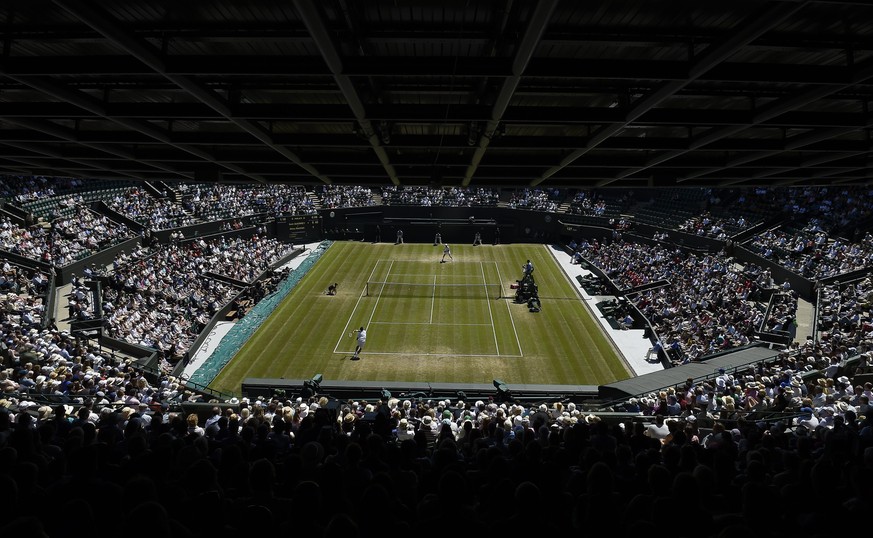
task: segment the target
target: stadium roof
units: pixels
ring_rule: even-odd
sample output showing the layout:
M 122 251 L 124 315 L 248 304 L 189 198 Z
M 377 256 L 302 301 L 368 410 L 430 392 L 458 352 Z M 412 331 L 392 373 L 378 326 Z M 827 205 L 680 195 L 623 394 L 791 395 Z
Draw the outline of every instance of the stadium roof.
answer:
M 870 1 L 652 0 L 463 0 L 294 0 L 111 0 L 3 0 L 0 5 L 4 49 L 0 69 L 0 173 L 73 177 L 282 182 L 306 184 L 598 187 L 804 185 L 870 185 L 873 82 L 873 6 Z

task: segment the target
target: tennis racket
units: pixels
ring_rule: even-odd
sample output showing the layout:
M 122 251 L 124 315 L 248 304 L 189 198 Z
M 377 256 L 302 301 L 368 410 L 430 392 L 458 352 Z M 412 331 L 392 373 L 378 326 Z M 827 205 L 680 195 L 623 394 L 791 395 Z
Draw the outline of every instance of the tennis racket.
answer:
M 349 338 L 353 338 L 355 336 L 355 332 L 357 332 L 353 330 L 349 332 L 348 335 Z

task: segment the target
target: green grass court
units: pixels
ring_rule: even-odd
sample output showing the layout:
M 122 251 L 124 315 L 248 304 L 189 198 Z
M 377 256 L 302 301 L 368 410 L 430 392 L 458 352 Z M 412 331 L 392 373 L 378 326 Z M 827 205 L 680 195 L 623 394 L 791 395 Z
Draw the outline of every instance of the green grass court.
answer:
M 454 260 L 441 263 L 442 247 L 425 244 L 376 244 L 356 242 L 334 242 L 210 385 L 214 389 L 237 393 L 244 378 L 307 379 L 320 372 L 326 379 L 461 383 L 489 383 L 498 378 L 512 384 L 547 384 L 596 385 L 628 378 L 631 374 L 570 280 L 556 263 L 548 247 L 540 244 L 452 246 Z M 526 304 L 515 304 L 512 286 L 522 275 L 521 265 L 528 259 L 532 260 L 543 309 L 538 313 L 529 312 Z M 364 325 L 369 335 L 360 361 L 350 360 L 355 348 L 354 331 Z M 338 283 L 337 296 L 325 295 L 328 285 Z

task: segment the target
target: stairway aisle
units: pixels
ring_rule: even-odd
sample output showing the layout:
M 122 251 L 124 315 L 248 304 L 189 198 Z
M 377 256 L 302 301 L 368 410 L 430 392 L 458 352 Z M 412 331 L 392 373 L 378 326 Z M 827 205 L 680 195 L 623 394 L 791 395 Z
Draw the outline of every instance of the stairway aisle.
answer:
M 813 336 L 814 321 L 815 311 L 815 307 L 812 303 L 799 298 L 796 316 L 797 322 L 797 329 L 795 337 L 795 341 L 802 343 L 806 341 L 807 336 Z
M 69 307 L 69 295 L 72 290 L 72 284 L 68 283 L 55 289 L 55 300 L 53 316 L 57 327 L 61 332 L 70 330 L 70 323 L 68 305 Z
M 320 210 L 323 208 L 321 203 L 321 199 L 316 192 L 307 190 L 306 192 L 306 196 L 309 200 L 312 208 L 316 210 Z

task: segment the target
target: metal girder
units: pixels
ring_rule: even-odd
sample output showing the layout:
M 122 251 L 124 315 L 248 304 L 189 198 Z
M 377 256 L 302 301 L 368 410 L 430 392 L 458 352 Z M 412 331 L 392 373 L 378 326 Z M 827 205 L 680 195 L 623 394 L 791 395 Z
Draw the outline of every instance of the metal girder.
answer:
M 9 141 L 43 143 L 57 143 L 63 141 L 126 159 L 139 159 L 148 154 L 127 149 L 135 147 L 147 152 L 167 147 L 160 155 L 172 156 L 168 161 L 187 162 L 203 162 L 200 157 L 184 151 L 172 152 L 176 145 L 201 146 L 220 149 L 222 155 L 216 155 L 214 159 L 225 160 L 225 152 L 245 152 L 256 160 L 264 159 L 266 148 L 242 132 L 226 133 L 176 132 L 171 137 L 173 144 L 165 144 L 139 134 L 121 130 L 73 131 L 50 121 L 19 118 L 4 118 L 2 122 L 19 125 L 27 129 L 0 129 L 0 142 Z M 723 138 L 705 146 L 688 149 L 688 140 L 674 137 L 649 137 L 615 136 L 599 145 L 598 150 L 611 151 L 632 150 L 642 152 L 678 150 L 676 157 L 693 152 L 739 152 L 785 150 L 784 138 Z M 539 155 L 572 151 L 581 138 L 569 136 L 507 136 L 491 143 L 489 155 L 507 153 L 517 157 L 527 158 Z M 315 135 L 302 133 L 277 135 L 276 140 L 306 155 L 313 150 L 324 151 L 334 150 L 369 151 L 371 146 L 353 135 Z M 394 151 L 418 150 L 422 151 L 435 148 L 442 138 L 444 148 L 452 149 L 454 153 L 473 151 L 461 137 L 442 137 L 438 135 L 397 135 L 390 148 Z M 859 140 L 823 140 L 805 145 L 804 152 L 867 152 L 868 142 Z M 165 170 L 177 173 L 185 172 L 168 166 Z M 277 154 L 273 160 L 285 160 Z M 157 167 L 161 164 L 156 160 L 152 165 Z
M 692 62 L 686 80 L 670 81 L 664 82 L 660 87 L 632 104 L 624 122 L 610 124 L 600 128 L 588 142 L 586 146 L 577 150 L 532 182 L 530 186 L 535 186 L 576 160 L 665 100 L 728 58 L 740 48 L 763 34 L 802 8 L 803 3 L 787 6 L 782 2 L 768 2 L 765 9 L 748 17 L 748 23 L 719 43 L 715 43 L 704 50 L 697 59 Z
M 105 120 L 111 121 L 129 129 L 140 133 L 161 143 L 173 145 L 182 150 L 197 156 L 204 160 L 215 163 L 215 159 L 205 151 L 189 146 L 174 144 L 165 131 L 148 122 L 112 117 L 108 115 L 103 104 L 89 96 L 78 91 L 58 84 L 52 81 L 36 77 L 24 77 L 5 75 L 20 83 L 51 96 L 74 104 Z M 260 182 L 260 178 L 251 175 L 250 178 Z M 236 172 L 246 174 L 244 170 L 232 169 Z
M 203 166 L 222 168 L 227 178 L 264 181 L 353 182 L 356 172 L 371 181 L 428 183 L 428 167 L 442 183 L 514 185 L 528 175 L 527 185 L 602 186 L 657 185 L 741 185 L 831 172 L 842 182 L 863 178 L 868 162 L 873 101 L 873 39 L 862 32 L 860 23 L 873 14 L 873 3 L 844 0 L 831 10 L 826 1 L 784 0 L 688 5 L 685 21 L 664 3 L 592 3 L 492 1 L 472 5 L 426 2 L 409 9 L 339 0 L 326 4 L 307 0 L 268 9 L 250 9 L 243 20 L 221 0 L 196 11 L 158 2 L 108 4 L 94 0 L 17 3 L 16 16 L 6 21 L 0 75 L 0 157 L 9 169 L 25 169 L 33 163 L 88 175 L 193 178 Z M 383 121 L 391 131 L 390 144 L 381 139 Z M 839 23 L 855 17 L 859 26 L 842 28 Z M 619 23 L 633 16 L 633 26 Z
M 784 141 L 781 148 L 749 154 L 737 157 L 729 161 L 725 166 L 700 170 L 684 176 L 679 179 L 680 182 L 702 176 L 741 164 L 749 163 L 764 158 L 779 154 L 786 151 L 791 151 L 852 133 L 861 129 L 873 127 L 873 117 L 868 117 L 867 124 L 857 127 L 841 127 L 817 130 L 804 134 L 792 137 Z
M 167 72 L 163 61 L 157 52 L 151 49 L 149 45 L 140 41 L 123 29 L 104 12 L 84 1 L 73 2 L 65 0 L 53 0 L 57 4 L 104 36 L 116 45 L 177 85 L 198 100 L 215 110 L 227 119 L 317 178 L 328 184 L 330 180 L 302 161 L 292 152 L 281 146 L 274 144 L 268 132 L 261 126 L 250 121 L 233 118 L 227 104 L 210 90 L 192 79 L 182 75 L 175 75 Z M 237 173 L 246 174 L 245 170 L 238 168 Z M 260 182 L 261 178 L 252 177 Z
M 90 143 L 79 139 L 76 132 L 59 125 L 44 120 L 17 118 L 3 118 L 4 121 L 15 124 L 37 132 L 41 132 L 51 137 L 50 141 L 55 142 L 59 139 L 104 153 L 128 160 L 138 161 L 134 155 L 127 151 L 114 145 Z M 8 144 L 27 144 L 35 148 L 37 144 L 29 144 L 29 140 L 18 140 L 23 137 L 7 136 L 8 132 L 0 129 L 0 142 Z M 147 163 L 151 166 L 165 172 L 169 172 L 182 177 L 192 177 L 165 164 L 159 163 Z
M 737 110 L 659 108 L 645 113 L 634 123 L 642 127 L 665 125 L 693 127 L 736 126 L 788 127 L 793 128 L 842 127 L 862 127 L 867 124 L 864 113 L 801 111 L 788 111 L 755 123 L 756 112 Z M 618 122 L 623 116 L 623 112 L 616 108 L 603 107 L 535 106 L 513 106 L 506 109 L 502 121 L 514 125 L 590 125 Z M 282 120 L 323 125 L 334 123 L 345 125 L 357 120 L 349 115 L 348 106 L 338 105 L 239 104 L 231 107 L 235 118 L 277 122 Z M 410 124 L 418 123 L 488 121 L 491 115 L 491 109 L 483 105 L 454 105 L 446 112 L 446 107 L 441 105 L 376 105 L 366 106 L 367 118 Z M 227 119 L 202 103 L 170 103 L 126 102 L 104 104 L 106 115 L 115 118 L 159 120 L 201 120 L 222 121 Z M 30 102 L 0 103 L 0 118 L 30 118 L 77 119 L 94 118 L 92 113 L 71 103 L 51 101 L 34 101 Z
M 387 153 L 381 144 L 379 138 L 372 128 L 363 103 L 349 77 L 343 73 L 343 62 L 330 34 L 315 5 L 307 0 L 295 0 L 294 5 L 304 24 L 308 30 L 317 47 L 354 115 L 363 134 L 382 164 L 389 180 L 396 185 L 400 185 L 400 181 Z
M 67 158 L 41 145 L 20 143 L 5 142 L 7 146 L 18 148 L 42 155 L 62 162 L 66 162 L 78 164 L 84 167 L 83 169 L 88 176 L 95 171 L 108 172 L 127 176 L 133 179 L 141 179 L 141 177 L 119 169 L 108 168 L 92 161 L 85 161 L 78 159 Z M 5 158 L 13 158 L 8 156 Z
M 75 171 L 68 167 L 58 167 L 41 159 L 29 158 L 15 158 L 7 157 L 8 160 L 25 166 L 28 171 L 28 175 L 44 175 L 49 176 L 56 175 L 60 175 L 64 177 L 81 177 L 80 171 Z M 43 170 L 52 172 L 46 174 Z
M 751 125 L 757 125 L 767 122 L 775 122 L 776 118 L 823 98 L 849 86 L 852 83 L 846 83 L 840 86 L 818 86 L 810 88 L 791 97 L 774 102 L 764 107 L 752 117 Z M 697 149 L 742 131 L 746 128 L 742 125 L 734 125 L 711 130 L 703 136 L 699 136 L 690 144 L 686 150 L 680 150 L 658 156 L 652 159 L 646 166 L 627 170 L 617 175 L 615 179 L 621 179 L 629 175 L 638 173 L 657 164 L 661 164 L 682 154 L 689 150 Z M 821 141 L 858 130 L 870 122 L 869 117 L 865 114 L 858 113 L 855 117 L 860 119 L 859 124 L 852 127 L 842 127 L 820 132 L 814 139 L 809 139 L 809 144 Z M 873 75 L 873 60 L 864 65 L 852 71 L 850 79 L 854 83 L 870 79 Z M 680 182 L 699 177 L 724 168 L 709 168 L 681 178 Z M 767 151 L 759 154 L 760 159 L 774 154 L 774 151 Z
M 227 78 L 258 77 L 264 79 L 279 77 L 332 76 L 321 57 L 296 56 L 291 63 L 285 56 L 243 55 L 194 56 L 171 56 L 163 60 L 166 74 L 195 77 L 205 80 Z M 525 72 L 526 76 L 565 82 L 569 87 L 583 80 L 600 81 L 630 80 L 643 81 L 685 80 L 690 67 L 690 62 L 665 60 L 595 59 L 556 59 L 542 58 Z M 513 76 L 511 59 L 495 57 L 479 58 L 450 58 L 436 56 L 406 58 L 352 57 L 343 59 L 343 74 L 351 77 L 424 76 L 471 78 L 479 77 L 500 78 Z M 7 73 L 20 76 L 100 76 L 109 78 L 118 76 L 149 77 L 156 72 L 135 57 L 114 55 L 5 58 L 2 63 Z M 746 62 L 725 62 L 699 77 L 699 81 L 714 82 L 753 83 L 772 86 L 780 83 L 840 85 L 849 82 L 850 70 L 847 66 L 817 66 Z M 256 87 L 258 78 L 249 83 Z
M 462 186 L 469 185 L 504 115 L 539 42 L 558 3 L 558 0 L 541 0 L 536 6 L 529 23 L 519 44 L 512 62 L 512 76 L 504 79 L 494 103 L 490 116 L 482 129 L 478 139 L 478 146 L 464 175 Z

